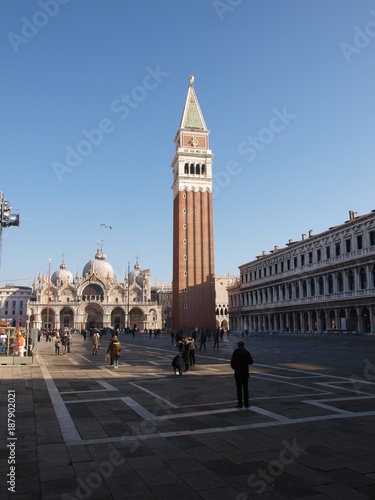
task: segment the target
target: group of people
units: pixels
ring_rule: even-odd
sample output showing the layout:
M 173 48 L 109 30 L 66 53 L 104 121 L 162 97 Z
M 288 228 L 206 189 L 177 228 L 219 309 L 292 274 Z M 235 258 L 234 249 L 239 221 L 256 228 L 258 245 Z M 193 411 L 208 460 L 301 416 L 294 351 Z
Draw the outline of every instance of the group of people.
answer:
M 108 346 L 107 351 L 107 355 L 110 360 L 110 365 L 117 369 L 118 369 L 119 360 L 120 358 L 122 349 L 121 344 L 116 334 L 114 334 L 111 339 Z M 100 333 L 97 329 L 92 332 L 92 354 L 97 356 L 100 340 Z
M 62 350 L 62 354 L 70 353 L 70 349 L 72 341 L 72 333 L 68 330 L 60 331 L 56 333 L 55 342 L 55 355 L 59 355 L 60 354 L 60 350 Z
M 183 372 L 187 372 L 190 366 L 194 366 L 196 364 L 195 357 L 195 353 L 196 345 L 194 337 L 182 337 L 176 342 L 176 347 L 178 347 L 178 354 L 174 357 L 172 361 L 172 365 L 174 369 L 174 373 L 177 374 L 177 370 L 180 376 L 181 376 Z

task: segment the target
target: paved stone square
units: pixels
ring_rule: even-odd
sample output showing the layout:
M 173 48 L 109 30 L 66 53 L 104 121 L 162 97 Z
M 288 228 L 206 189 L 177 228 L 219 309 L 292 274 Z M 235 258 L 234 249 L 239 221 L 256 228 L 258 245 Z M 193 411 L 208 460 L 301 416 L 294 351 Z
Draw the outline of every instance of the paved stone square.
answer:
M 254 358 L 250 380 L 250 408 L 237 409 L 235 384 L 229 360 L 239 338 L 235 335 L 223 339 L 218 350 L 213 350 L 213 342 L 207 342 L 207 350 L 196 351 L 196 365 L 181 377 L 174 375 L 171 363 L 176 350 L 168 334 L 157 337 L 120 335 L 124 353 L 117 371 L 104 360 L 109 338 L 102 338 L 97 357 L 91 354 L 91 339 L 84 340 L 76 334 L 70 354 L 55 356 L 53 344 L 42 340 L 38 345 L 39 365 L 1 365 L 0 420 L 1 429 L 0 474 L 0 497 L 19 499 L 122 499 L 129 498 L 242 500 L 256 498 L 277 500 L 298 499 L 375 499 L 375 493 L 375 336 L 258 336 L 243 339 Z M 8 433 L 8 393 L 14 389 L 16 430 L 13 438 Z M 15 446 L 15 494 L 8 491 L 10 442 Z

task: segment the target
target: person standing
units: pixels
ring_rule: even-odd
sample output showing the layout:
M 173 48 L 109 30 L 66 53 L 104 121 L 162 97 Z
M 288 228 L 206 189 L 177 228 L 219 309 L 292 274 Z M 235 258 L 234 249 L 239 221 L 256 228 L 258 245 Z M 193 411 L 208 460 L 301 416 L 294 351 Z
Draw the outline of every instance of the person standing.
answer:
M 237 348 L 233 351 L 230 363 L 231 368 L 234 370 L 234 375 L 236 383 L 237 391 L 237 398 L 238 402 L 236 406 L 238 408 L 242 408 L 242 390 L 243 392 L 243 400 L 245 408 L 249 407 L 248 389 L 249 371 L 249 365 L 253 365 L 253 360 L 250 352 L 244 347 L 244 341 L 238 341 Z
M 213 335 L 214 343 L 213 349 L 215 349 L 216 346 L 219 351 L 219 332 L 216 330 Z
M 66 331 L 65 330 L 64 334 L 60 333 L 63 335 L 62 338 L 62 345 L 63 347 L 62 354 L 65 354 L 67 352 L 68 344 L 68 336 Z
M 207 337 L 205 332 L 202 332 L 200 338 L 200 345 L 199 350 L 201 350 L 202 346 L 204 347 L 204 351 L 206 351 L 206 343 Z
M 110 355 L 111 359 L 110 365 L 114 365 L 114 368 L 117 369 L 120 356 L 121 356 L 121 345 L 116 335 L 114 335 L 111 340 L 109 345 L 107 351 Z
M 60 336 L 58 333 L 55 340 L 55 355 L 59 355 L 60 354 L 61 340 Z
M 195 366 L 196 361 L 195 360 L 195 351 L 196 347 L 195 340 L 194 338 L 190 338 L 190 343 L 189 341 L 190 347 L 189 356 L 190 366 Z
M 93 355 L 97 355 L 98 348 L 99 342 L 99 336 L 98 332 L 94 332 L 92 339 L 93 349 L 92 348 L 92 353 Z

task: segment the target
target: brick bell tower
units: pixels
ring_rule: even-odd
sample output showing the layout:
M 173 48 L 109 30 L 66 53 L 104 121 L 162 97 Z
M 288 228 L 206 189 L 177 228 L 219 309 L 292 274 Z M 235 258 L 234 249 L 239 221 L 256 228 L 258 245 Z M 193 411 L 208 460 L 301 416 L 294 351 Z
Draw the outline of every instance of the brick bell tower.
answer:
M 190 81 L 186 100 L 180 125 L 175 138 L 176 152 L 172 163 L 173 173 L 173 282 L 173 328 L 187 331 L 196 327 L 211 331 L 216 328 L 215 307 L 214 252 L 212 199 L 212 161 L 213 155 L 208 142 L 209 131 L 206 126 L 194 88 L 194 77 L 190 75 Z

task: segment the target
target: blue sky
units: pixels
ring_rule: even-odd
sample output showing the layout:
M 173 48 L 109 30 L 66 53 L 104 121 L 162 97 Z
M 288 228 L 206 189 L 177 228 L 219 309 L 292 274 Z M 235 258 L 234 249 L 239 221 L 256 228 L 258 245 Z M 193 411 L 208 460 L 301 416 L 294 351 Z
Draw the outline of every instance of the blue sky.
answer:
M 0 188 L 15 209 L 21 209 L 21 228 L 3 229 L 0 280 L 29 286 L 40 271 L 48 273 L 48 257 L 51 261 L 51 273 L 59 267 L 64 253 L 66 266 L 75 275 L 95 255 L 97 240 L 103 241 L 103 248 L 119 279 L 123 280 L 129 261 L 133 268 L 137 254 L 142 268 L 150 268 L 153 281 L 170 281 L 172 276 L 172 162 L 175 150 L 173 141 L 181 119 L 191 73 L 195 76 L 195 90 L 210 132 L 210 145 L 213 152 L 215 268 L 217 274 L 238 273 L 238 267 L 261 254 L 313 230 L 315 234 L 347 220 L 349 209 L 364 215 L 374 209 L 375 153 L 375 1 L 371 0 L 151 0 L 38 0 L 3 0 L 0 5 L 0 53 L 2 80 L 0 99 L 1 167 Z M 101 223 L 112 224 L 113 230 L 105 229 Z

